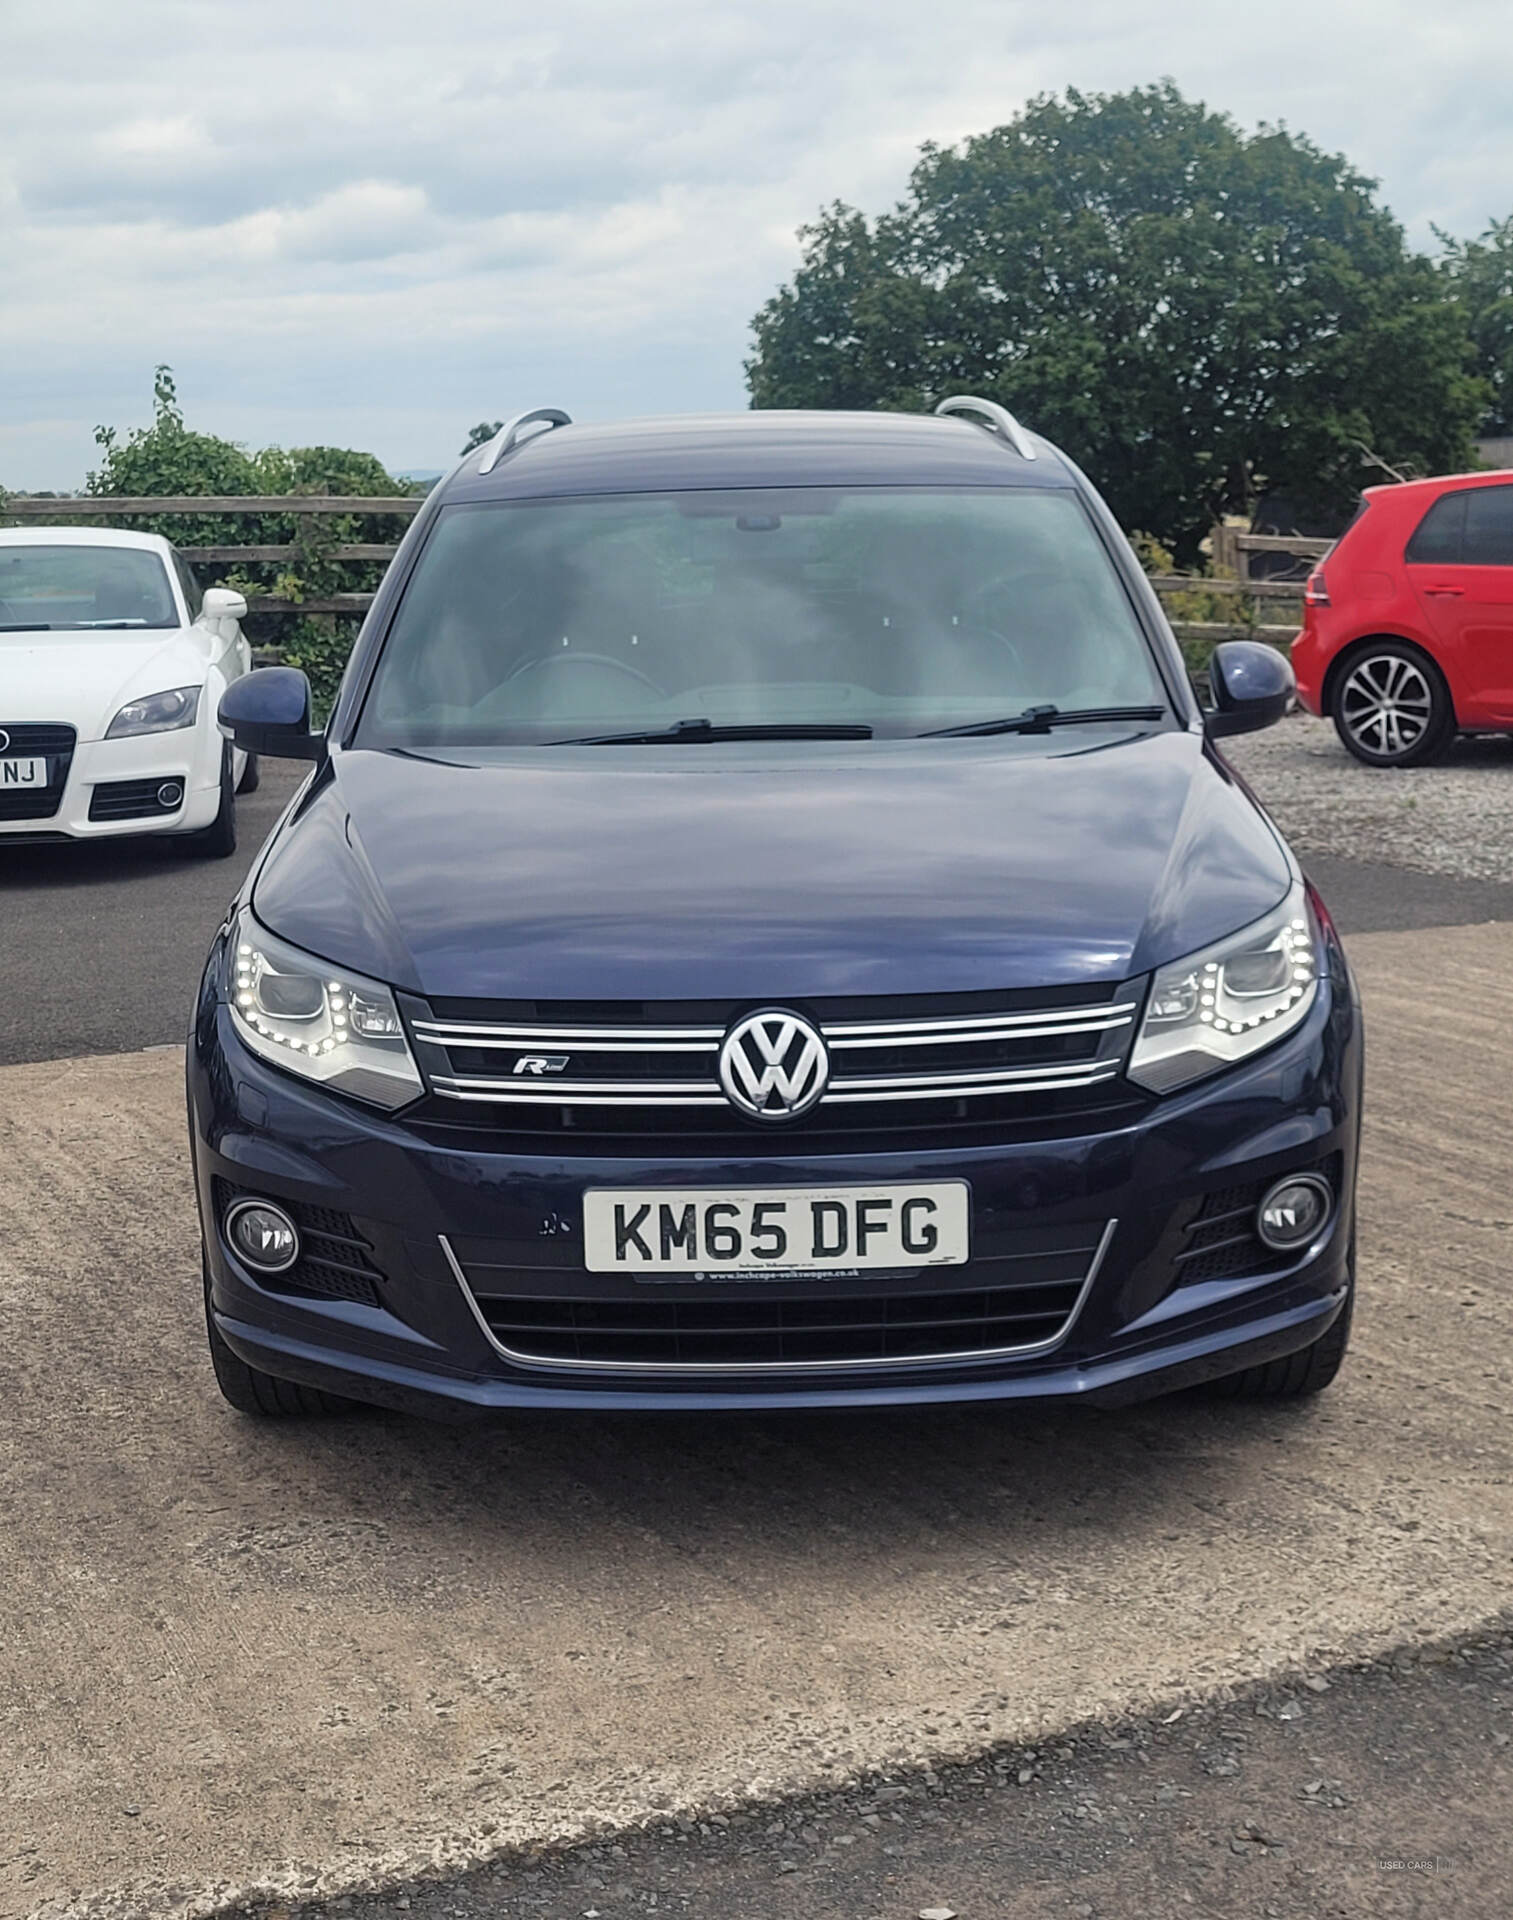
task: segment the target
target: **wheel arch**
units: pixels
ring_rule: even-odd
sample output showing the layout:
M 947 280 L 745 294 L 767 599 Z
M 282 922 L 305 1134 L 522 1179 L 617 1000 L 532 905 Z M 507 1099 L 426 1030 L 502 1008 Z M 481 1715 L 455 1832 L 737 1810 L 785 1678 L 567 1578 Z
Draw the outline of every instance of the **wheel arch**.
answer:
M 1321 711 L 1325 717 L 1333 717 L 1334 696 L 1341 677 L 1362 653 L 1379 644 L 1386 643 L 1405 648 L 1415 654 L 1435 677 L 1442 688 L 1453 718 L 1459 726 L 1454 693 L 1448 676 L 1438 661 L 1419 641 L 1398 633 L 1383 631 L 1361 636 L 1339 649 L 1328 665 L 1321 688 L 1320 699 Z

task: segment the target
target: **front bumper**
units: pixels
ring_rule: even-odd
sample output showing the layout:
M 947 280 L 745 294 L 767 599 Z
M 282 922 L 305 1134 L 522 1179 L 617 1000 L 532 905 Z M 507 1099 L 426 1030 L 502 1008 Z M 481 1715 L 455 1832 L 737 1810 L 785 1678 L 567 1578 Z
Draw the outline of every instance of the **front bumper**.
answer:
M 448 1418 L 521 1407 L 704 1410 L 1071 1398 L 1133 1400 L 1219 1376 L 1309 1345 L 1342 1310 L 1350 1283 L 1361 1072 L 1360 1016 L 1342 954 L 1332 942 L 1329 976 L 1304 1026 L 1275 1048 L 1110 1130 L 966 1147 L 947 1144 L 889 1152 L 800 1151 L 778 1157 L 572 1156 L 505 1152 L 368 1112 L 284 1074 L 245 1050 L 208 986 L 198 1007 L 188 1060 L 190 1116 L 212 1312 L 221 1335 L 249 1365 L 349 1396 Z M 982 1234 L 1111 1229 L 1104 1256 L 1071 1324 L 1052 1350 L 1016 1357 L 751 1373 L 587 1371 L 510 1362 L 491 1339 L 452 1259 L 456 1247 L 511 1271 L 511 1290 L 524 1294 L 568 1270 L 605 1297 L 645 1296 L 633 1280 L 587 1275 L 573 1262 L 586 1187 L 825 1187 L 965 1179 Z M 229 1251 L 218 1225 L 227 1192 L 261 1194 L 350 1223 L 369 1248 L 375 1278 L 367 1299 L 312 1298 L 261 1284 Z M 1259 1189 L 1285 1172 L 1323 1167 L 1332 1175 L 1338 1203 L 1321 1237 L 1298 1257 L 1273 1255 L 1232 1274 L 1174 1262 L 1185 1226 L 1206 1198 Z
M 25 818 L 0 818 L 0 845 L 7 840 L 101 839 L 123 835 L 194 832 L 214 821 L 220 804 L 221 747 L 219 737 L 198 724 L 194 727 L 111 740 L 80 740 L 73 749 L 61 795 L 52 811 Z M 121 817 L 91 818 L 96 791 L 132 783 L 158 783 L 179 782 L 183 797 L 177 806 Z

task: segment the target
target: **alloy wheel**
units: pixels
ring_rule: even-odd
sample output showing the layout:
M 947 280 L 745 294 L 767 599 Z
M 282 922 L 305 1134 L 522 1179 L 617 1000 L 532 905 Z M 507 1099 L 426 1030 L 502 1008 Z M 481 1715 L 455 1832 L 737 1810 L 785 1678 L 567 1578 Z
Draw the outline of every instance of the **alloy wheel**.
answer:
M 1398 652 L 1369 655 L 1353 665 L 1340 690 L 1337 707 L 1342 729 L 1372 759 L 1396 759 L 1410 755 L 1423 741 L 1434 719 L 1435 695 L 1424 670 Z

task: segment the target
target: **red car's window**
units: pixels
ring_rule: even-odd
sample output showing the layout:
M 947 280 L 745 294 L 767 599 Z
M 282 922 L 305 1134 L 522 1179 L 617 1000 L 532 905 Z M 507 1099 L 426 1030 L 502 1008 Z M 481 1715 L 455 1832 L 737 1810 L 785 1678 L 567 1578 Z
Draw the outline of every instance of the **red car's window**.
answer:
M 1463 562 L 1468 565 L 1513 566 L 1513 487 L 1500 486 L 1471 491 L 1465 494 L 1466 510 Z
M 1442 497 L 1432 505 L 1410 540 L 1405 557 L 1409 564 L 1457 564 L 1461 561 L 1464 539 L 1467 493 L 1459 491 Z
M 1513 566 L 1513 486 L 1505 485 L 1463 489 L 1441 497 L 1427 512 L 1409 543 L 1405 557 L 1412 564 Z

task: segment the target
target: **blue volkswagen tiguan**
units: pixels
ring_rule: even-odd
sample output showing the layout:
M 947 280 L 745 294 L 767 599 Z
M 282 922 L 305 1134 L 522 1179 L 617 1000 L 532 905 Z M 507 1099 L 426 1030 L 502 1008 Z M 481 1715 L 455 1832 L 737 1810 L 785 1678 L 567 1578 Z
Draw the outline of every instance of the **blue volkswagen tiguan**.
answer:
M 1082 1396 L 1113 1403 L 1217 1379 L 1252 1396 L 1311 1394 L 1335 1376 L 1350 1329 L 1362 1047 L 1358 1006 L 1336 932 L 1279 834 L 1213 743 L 1280 717 L 1293 684 L 1278 653 L 1240 641 L 1217 650 L 1205 714 L 1157 602 L 1109 512 L 1076 466 L 991 402 L 956 398 L 929 415 L 760 412 L 576 427 L 554 408 L 519 416 L 440 484 L 418 514 L 372 606 L 325 733 L 312 733 L 306 680 L 280 667 L 245 677 L 221 701 L 222 728 L 245 750 L 313 762 L 214 942 L 195 1011 L 188 1075 L 210 1347 L 224 1396 L 246 1413 L 305 1414 L 359 1399 L 444 1415 L 520 1407 L 743 1409 Z

